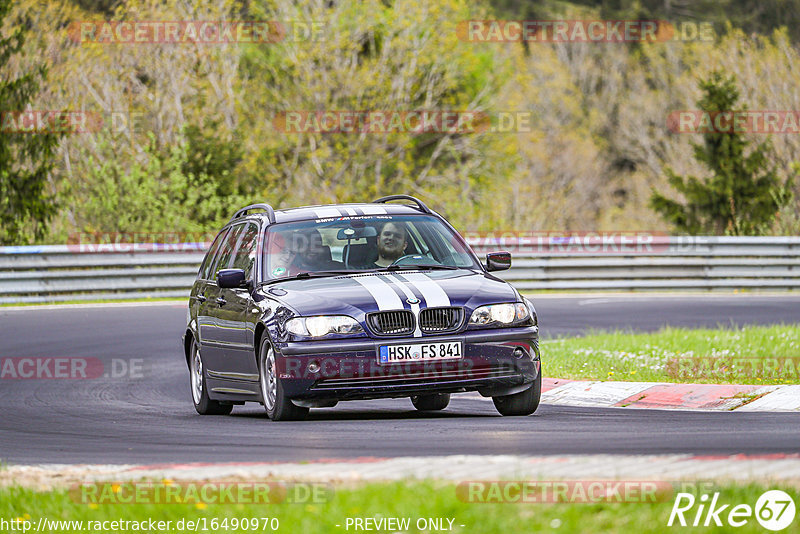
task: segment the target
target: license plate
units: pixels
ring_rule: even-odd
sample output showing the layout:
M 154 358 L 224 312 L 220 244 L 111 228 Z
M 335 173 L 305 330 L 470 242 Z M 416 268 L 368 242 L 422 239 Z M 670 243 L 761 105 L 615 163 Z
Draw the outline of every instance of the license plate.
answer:
M 444 342 L 379 346 L 378 358 L 379 364 L 386 364 L 402 362 L 415 361 L 452 360 L 462 358 L 462 343 L 457 341 L 455 342 Z

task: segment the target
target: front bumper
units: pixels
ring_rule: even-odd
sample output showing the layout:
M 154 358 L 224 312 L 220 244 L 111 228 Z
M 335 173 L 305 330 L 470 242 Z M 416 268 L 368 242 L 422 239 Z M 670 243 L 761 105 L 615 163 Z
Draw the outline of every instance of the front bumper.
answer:
M 526 389 L 540 374 L 538 331 L 536 327 L 468 331 L 455 335 L 426 336 L 422 338 L 346 339 L 287 343 L 279 346 L 278 371 L 286 395 L 293 400 L 341 400 L 404 397 L 415 395 L 477 391 L 486 396 L 508 395 Z M 463 345 L 463 358 L 455 360 L 378 364 L 378 346 L 408 343 L 431 343 L 443 341 L 461 341 Z

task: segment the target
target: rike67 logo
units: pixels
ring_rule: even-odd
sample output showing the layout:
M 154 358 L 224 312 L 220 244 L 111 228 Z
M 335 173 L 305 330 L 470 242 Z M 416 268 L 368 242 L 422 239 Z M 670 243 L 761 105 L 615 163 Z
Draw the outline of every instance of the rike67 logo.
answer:
M 760 496 L 753 507 L 748 504 L 719 503 L 720 494 L 716 491 L 710 499 L 708 494 L 702 494 L 698 500 L 692 493 L 677 493 L 667 526 L 716 526 L 721 527 L 725 525 L 736 528 L 744 526 L 753 518 L 764 528 L 771 531 L 780 531 L 785 529 L 793 523 L 796 512 L 796 507 L 792 497 L 782 490 L 768 490 Z

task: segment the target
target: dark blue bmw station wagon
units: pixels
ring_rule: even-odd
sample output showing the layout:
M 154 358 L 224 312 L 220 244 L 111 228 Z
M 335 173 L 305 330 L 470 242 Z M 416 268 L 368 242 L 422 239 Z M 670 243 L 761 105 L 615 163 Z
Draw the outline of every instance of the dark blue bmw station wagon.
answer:
M 542 391 L 537 316 L 532 303 L 506 282 L 490 273 L 511 267 L 511 255 L 506 252 L 488 253 L 483 263 L 447 221 L 418 200 L 406 195 L 393 195 L 370 203 L 315 206 L 278 210 L 262 203 L 240 209 L 214 239 L 192 288 L 183 346 L 190 377 L 193 404 L 199 414 L 228 414 L 234 405 L 259 401 L 273 421 L 303 419 L 311 408 L 331 407 L 344 400 L 409 397 L 418 410 L 441 410 L 447 407 L 451 394 L 476 391 L 492 400 L 502 415 L 530 415 L 537 409 Z

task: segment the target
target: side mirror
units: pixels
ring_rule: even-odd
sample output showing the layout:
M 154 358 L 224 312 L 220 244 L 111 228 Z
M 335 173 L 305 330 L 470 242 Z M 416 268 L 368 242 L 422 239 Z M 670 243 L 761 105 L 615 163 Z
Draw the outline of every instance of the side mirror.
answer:
M 244 270 L 240 269 L 222 269 L 217 274 L 217 285 L 221 288 L 239 288 L 246 287 L 246 283 Z
M 511 254 L 508 252 L 503 251 L 499 252 L 491 252 L 486 255 L 486 266 L 488 271 L 500 271 L 509 269 L 511 265 Z

